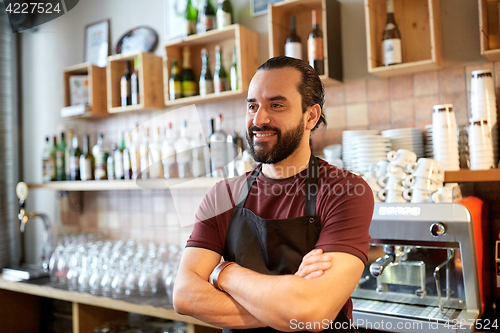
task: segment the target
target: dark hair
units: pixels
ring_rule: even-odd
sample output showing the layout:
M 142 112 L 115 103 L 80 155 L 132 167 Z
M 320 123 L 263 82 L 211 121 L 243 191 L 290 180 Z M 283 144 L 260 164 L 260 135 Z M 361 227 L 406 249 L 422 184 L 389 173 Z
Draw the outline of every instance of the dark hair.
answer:
M 313 68 L 305 62 L 299 59 L 283 56 L 277 56 L 269 59 L 256 70 L 256 71 L 286 68 L 291 68 L 296 69 L 301 72 L 301 80 L 297 88 L 302 98 L 302 109 L 304 113 L 306 112 L 308 107 L 317 104 L 320 106 L 321 112 L 319 120 L 312 131 L 316 130 L 321 124 L 327 125 L 326 119 L 323 110 L 325 96 L 323 83 Z

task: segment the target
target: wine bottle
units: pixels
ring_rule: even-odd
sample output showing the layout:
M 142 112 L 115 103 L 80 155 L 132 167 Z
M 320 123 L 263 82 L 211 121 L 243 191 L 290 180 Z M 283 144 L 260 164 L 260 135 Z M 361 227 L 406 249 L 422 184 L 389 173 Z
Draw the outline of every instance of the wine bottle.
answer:
M 318 15 L 316 10 L 312 10 L 312 22 L 313 30 L 309 33 L 308 42 L 308 57 L 309 65 L 314 68 L 318 75 L 324 75 L 324 62 L 323 39 L 323 35 L 319 25 Z
M 66 169 L 65 165 L 66 165 L 65 157 L 66 145 L 65 138 L 65 134 L 61 132 L 61 141 L 57 149 L 56 154 L 56 158 L 57 180 L 62 181 L 66 180 Z
M 139 72 L 138 74 L 139 68 L 139 58 L 135 56 L 134 61 L 134 70 L 132 74 L 131 75 L 131 105 L 137 105 L 140 103 L 139 96 Z
M 216 14 L 212 5 L 209 0 L 205 0 L 205 4 L 204 2 L 203 8 L 199 13 L 199 18 L 198 33 L 203 33 L 212 30 L 216 28 Z
M 217 27 L 218 29 L 222 29 L 234 23 L 233 14 L 233 10 L 232 5 L 230 0 L 219 0 L 217 11 L 216 16 L 217 14 Z
M 239 86 L 238 81 L 237 53 L 236 46 L 234 46 L 233 51 L 232 62 L 232 66 L 230 72 L 230 78 L 231 90 L 233 91 L 237 91 Z
M 42 155 L 42 181 L 44 182 L 48 182 L 51 180 L 50 155 L 51 151 L 50 140 L 48 136 L 45 138 L 45 142 Z
M 228 77 L 223 65 L 222 52 L 220 45 L 216 45 L 215 49 L 216 57 L 216 63 L 214 77 L 214 91 L 217 95 L 221 92 L 228 90 Z
M 70 156 L 72 148 L 73 140 L 74 133 L 72 129 L 69 132 L 67 143 L 65 150 L 65 168 L 66 180 L 71 180 L 71 169 Z
M 140 159 L 140 163 L 141 179 L 148 179 L 149 177 L 150 168 L 151 164 L 149 146 L 150 139 L 149 136 L 149 130 L 148 128 L 144 128 L 144 132 L 143 139 L 139 147 Z
M 151 179 L 163 178 L 163 169 L 161 155 L 162 146 L 162 142 L 160 136 L 160 130 L 157 126 L 153 131 L 152 140 L 149 145 L 149 149 L 151 162 L 149 170 L 149 175 Z
M 222 123 L 223 117 L 221 113 L 218 116 L 219 121 L 215 131 L 210 137 L 210 146 L 212 161 L 212 173 L 213 177 L 223 177 L 224 175 L 223 169 L 227 165 L 229 161 L 228 157 L 227 142 L 227 136 L 226 132 L 222 129 Z
M 125 147 L 123 151 L 123 163 L 124 175 L 124 179 L 129 180 L 133 179 L 133 175 L 131 159 L 131 153 L 132 139 L 131 134 L 130 132 L 126 132 L 125 137 Z
M 192 177 L 192 171 L 191 167 L 192 159 L 191 143 L 188 137 L 187 132 L 187 121 L 183 119 L 182 123 L 180 137 L 175 143 L 174 146 L 175 149 L 178 168 L 178 172 L 179 178 L 187 178 Z
M 85 135 L 84 137 L 83 144 L 83 153 L 80 157 L 80 173 L 81 179 L 82 181 L 93 180 L 94 159 L 91 153 L 90 152 L 90 148 L 89 135 Z
M 206 48 L 201 49 L 202 63 L 202 67 L 201 71 L 199 84 L 200 96 L 206 96 L 207 94 L 214 93 L 214 86 L 212 74 L 210 68 L 209 57 Z
M 120 84 L 121 90 L 121 106 L 124 107 L 130 105 L 131 105 L 131 82 L 130 65 L 130 61 L 125 61 L 126 65 L 124 74 L 121 78 Z
M 174 146 L 176 139 L 175 135 L 172 128 L 172 123 L 169 123 L 166 129 L 165 138 L 162 144 L 162 150 L 161 152 L 164 176 L 165 179 L 173 178 L 177 178 L 178 174 L 176 160 L 176 155 Z
M 49 164 L 50 176 L 50 180 L 52 181 L 56 181 L 57 179 L 57 166 L 56 168 L 57 160 L 57 138 L 55 135 L 53 138 L 53 143 L 52 148 L 50 153 Z
M 78 136 L 74 134 L 72 141 L 72 148 L 70 152 L 70 157 L 69 161 L 70 167 L 70 179 L 73 181 L 77 181 L 81 180 L 80 169 L 80 157 L 82 153 L 79 147 L 78 142 Z
M 182 85 L 181 78 L 179 72 L 178 64 L 176 60 L 174 60 L 173 62 L 172 60 L 171 72 L 169 80 L 169 92 L 170 100 L 173 100 L 181 98 L 182 94 Z
M 401 36 L 397 25 L 395 21 L 394 12 L 394 4 L 393 0 L 387 0 L 387 9 L 386 26 L 384 30 L 382 45 L 384 65 L 387 66 L 403 63 L 402 62 Z
M 188 0 L 187 3 L 185 12 L 186 26 L 187 35 L 191 35 L 196 34 L 197 29 L 197 25 L 198 11 L 193 5 L 191 0 Z
M 107 179 L 107 173 L 106 158 L 105 153 L 103 147 L 103 136 L 104 136 L 101 132 L 98 136 L 97 144 L 93 147 L 92 152 L 94 159 L 95 166 L 94 175 L 95 180 L 102 180 Z
M 108 180 L 112 180 L 116 179 L 115 176 L 115 169 L 114 154 L 113 152 L 117 149 L 118 145 L 115 143 L 114 142 L 111 146 L 111 150 L 112 152 L 107 158 L 107 178 Z
M 287 38 L 285 45 L 285 54 L 287 57 L 291 57 L 295 58 L 303 60 L 302 59 L 302 45 L 300 37 L 296 34 L 296 25 L 295 16 L 290 16 L 290 33 L 288 37 Z
M 188 97 L 193 96 L 197 94 L 197 90 L 195 76 L 191 66 L 190 55 L 190 49 L 186 46 L 183 50 L 183 69 L 181 74 L 182 86 L 182 97 Z
M 123 151 L 124 153 L 125 146 L 124 133 L 120 132 L 118 143 L 116 147 L 116 149 L 114 149 L 112 153 L 114 158 L 114 174 L 116 179 L 120 180 L 124 178 Z

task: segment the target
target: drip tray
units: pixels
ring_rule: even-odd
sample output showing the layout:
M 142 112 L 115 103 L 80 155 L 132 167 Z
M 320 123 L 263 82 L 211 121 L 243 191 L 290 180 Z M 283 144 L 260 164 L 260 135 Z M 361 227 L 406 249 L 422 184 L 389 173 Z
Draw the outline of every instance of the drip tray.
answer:
M 419 319 L 448 322 L 458 317 L 462 310 L 458 310 L 453 308 L 444 308 L 443 314 L 437 306 L 413 305 L 379 301 L 352 298 L 353 306 L 353 310 L 356 311 L 382 314 L 396 316 L 405 317 L 413 319 Z

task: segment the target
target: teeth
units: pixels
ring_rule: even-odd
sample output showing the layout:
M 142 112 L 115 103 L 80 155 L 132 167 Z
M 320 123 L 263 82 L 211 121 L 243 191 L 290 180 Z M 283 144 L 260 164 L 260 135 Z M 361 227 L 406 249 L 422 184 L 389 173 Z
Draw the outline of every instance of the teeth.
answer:
M 255 133 L 255 136 L 259 137 L 258 138 L 270 136 L 275 135 L 272 133 L 265 134 Z

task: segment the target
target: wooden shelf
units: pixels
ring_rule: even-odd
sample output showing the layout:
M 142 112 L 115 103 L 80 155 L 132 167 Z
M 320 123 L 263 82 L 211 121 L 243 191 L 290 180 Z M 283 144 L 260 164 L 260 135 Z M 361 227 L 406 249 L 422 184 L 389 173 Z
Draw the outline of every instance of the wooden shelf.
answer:
M 486 0 L 478 0 L 479 10 L 479 18 L 480 40 L 480 47 L 481 55 L 489 61 L 496 61 L 500 60 L 500 30 L 499 7 L 498 1 Z
M 99 191 L 122 190 L 138 190 L 151 189 L 164 190 L 169 188 L 169 186 L 175 186 L 176 189 L 181 188 L 210 188 L 224 178 L 189 178 L 183 179 L 179 178 L 164 180 L 166 179 L 125 180 L 114 180 L 110 181 L 106 180 L 98 181 L 55 181 L 44 183 L 33 184 L 28 184 L 29 189 L 47 189 L 63 191 Z
M 164 102 L 166 106 L 175 106 L 195 103 L 199 104 L 226 99 L 239 96 L 244 96 L 248 88 L 248 86 L 259 65 L 258 54 L 258 34 L 254 31 L 238 24 L 234 24 L 220 30 L 213 30 L 206 33 L 193 35 L 170 41 L 165 44 L 165 52 L 163 65 L 164 77 Z M 232 58 L 234 47 L 236 47 L 237 59 L 238 91 L 226 91 L 219 94 L 209 94 L 204 97 L 198 96 L 187 97 L 174 100 L 170 100 L 169 93 L 169 82 L 171 65 L 174 60 L 177 60 L 179 67 L 182 67 L 182 49 L 186 46 L 190 48 L 192 69 L 198 79 L 201 72 L 202 65 L 201 56 L 201 49 L 206 48 L 209 54 L 210 66 L 213 75 L 215 64 L 215 46 L 220 44 L 223 55 L 223 65 L 229 75 L 232 64 Z
M 445 182 L 489 182 L 500 181 L 500 169 L 492 169 L 488 170 L 476 170 L 478 171 L 469 170 L 449 171 L 445 172 Z
M 410 1 L 394 0 L 395 19 L 401 34 L 403 64 L 384 66 L 382 55 L 382 38 L 386 23 L 386 0 L 365 0 L 365 10 L 368 62 L 368 71 L 379 76 L 389 76 L 405 74 L 435 69 L 443 66 L 441 38 L 440 7 L 439 0 L 414 0 Z
M 269 46 L 270 57 L 285 55 L 284 49 L 286 40 L 290 32 L 289 27 L 290 16 L 296 16 L 296 33 L 301 38 L 302 44 L 302 59 L 307 61 L 307 42 L 309 33 L 312 28 L 312 22 L 311 11 L 314 9 L 321 13 L 321 29 L 323 33 L 324 52 L 325 74 L 320 76 L 325 85 L 342 83 L 343 77 L 341 43 L 340 12 L 340 3 L 336 0 L 287 0 L 270 5 L 268 14 Z
M 107 93 L 106 78 L 106 68 L 102 68 L 89 63 L 84 63 L 64 68 L 64 106 L 61 111 L 61 115 L 65 118 L 83 118 L 87 119 L 100 118 L 109 116 L 107 109 L 106 97 Z M 84 106 L 84 105 L 71 106 L 71 92 L 69 78 L 74 75 L 88 75 L 89 89 L 89 104 Z M 70 114 L 67 116 L 64 114 Z

